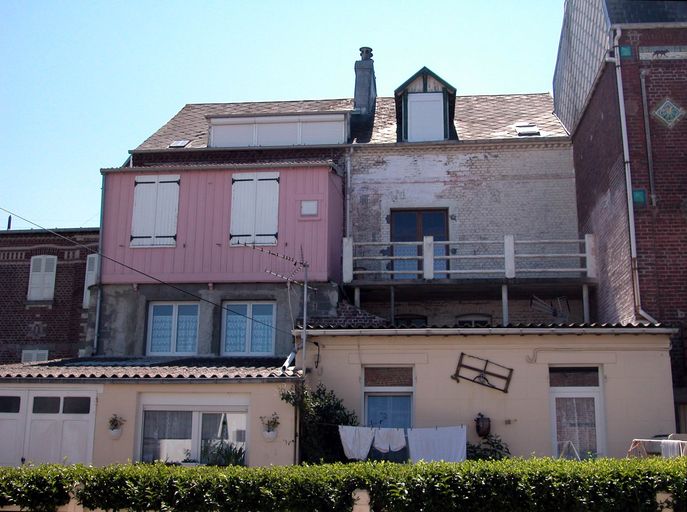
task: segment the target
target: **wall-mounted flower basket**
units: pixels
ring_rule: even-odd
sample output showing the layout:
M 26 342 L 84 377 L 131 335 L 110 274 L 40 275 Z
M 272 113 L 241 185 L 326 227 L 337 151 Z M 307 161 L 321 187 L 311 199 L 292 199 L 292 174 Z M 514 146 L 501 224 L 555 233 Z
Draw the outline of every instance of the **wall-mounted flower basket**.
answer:
M 269 430 L 264 430 L 262 433 L 264 439 L 268 442 L 273 442 L 276 438 L 278 433 L 277 430 L 273 430 L 267 431 Z
M 277 428 L 280 423 L 278 414 L 274 411 L 271 416 L 261 416 L 260 419 L 263 426 L 263 437 L 266 441 L 271 442 L 275 440 L 277 436 Z
M 108 431 L 111 439 L 116 440 L 120 438 L 122 434 L 122 430 L 123 429 L 120 428 L 116 429 L 109 429 Z
M 108 431 L 111 439 L 115 440 L 120 438 L 122 434 L 122 429 L 123 425 L 126 421 L 124 418 L 114 413 L 108 420 Z

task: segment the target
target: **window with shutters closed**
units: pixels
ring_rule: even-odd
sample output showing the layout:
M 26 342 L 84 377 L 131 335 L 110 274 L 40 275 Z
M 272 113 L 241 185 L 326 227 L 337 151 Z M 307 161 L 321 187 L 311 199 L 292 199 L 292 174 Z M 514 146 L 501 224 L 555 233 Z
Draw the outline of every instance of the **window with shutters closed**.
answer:
M 86 309 L 89 307 L 90 297 L 90 287 L 96 283 L 97 272 L 99 260 L 99 254 L 91 254 L 87 256 L 86 265 L 83 300 L 83 308 Z
M 179 175 L 163 175 L 161 176 L 140 176 L 135 178 L 131 238 L 130 247 L 176 246 L 178 206 L 180 179 Z
M 276 245 L 278 236 L 279 177 L 279 173 L 273 172 L 262 172 L 260 173 L 239 173 L 234 175 L 232 179 L 232 197 L 230 227 L 230 245 L 235 246 L 246 244 L 257 245 Z
M 57 256 L 41 255 L 31 257 L 29 284 L 27 296 L 27 300 L 35 301 L 48 300 L 52 300 L 54 296 Z

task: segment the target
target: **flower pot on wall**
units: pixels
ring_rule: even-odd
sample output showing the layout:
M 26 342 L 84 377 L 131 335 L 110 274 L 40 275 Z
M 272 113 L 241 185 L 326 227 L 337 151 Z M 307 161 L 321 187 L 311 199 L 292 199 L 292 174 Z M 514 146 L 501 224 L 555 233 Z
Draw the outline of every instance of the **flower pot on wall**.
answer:
M 479 437 L 484 438 L 490 434 L 490 430 L 491 422 L 490 418 L 486 417 L 480 412 L 475 419 L 476 426 L 476 430 Z
M 116 440 L 120 438 L 122 434 L 122 430 L 121 428 L 119 429 L 109 429 L 108 431 L 111 438 L 111 439 Z
M 263 430 L 262 435 L 263 433 L 263 437 L 266 441 L 271 442 L 275 440 L 277 436 L 277 432 L 276 430 L 266 431 L 268 430 Z

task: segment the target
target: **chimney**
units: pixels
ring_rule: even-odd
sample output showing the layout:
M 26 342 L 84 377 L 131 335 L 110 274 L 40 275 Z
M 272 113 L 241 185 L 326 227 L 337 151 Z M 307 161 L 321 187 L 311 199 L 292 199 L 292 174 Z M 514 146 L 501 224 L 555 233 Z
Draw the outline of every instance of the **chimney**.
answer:
M 375 108 L 376 96 L 376 83 L 374 69 L 374 62 L 372 58 L 372 49 L 369 47 L 361 47 L 360 52 L 361 60 L 355 62 L 354 68 L 356 77 L 355 81 L 354 100 L 354 108 L 359 110 L 359 114 L 367 118 L 373 116 Z

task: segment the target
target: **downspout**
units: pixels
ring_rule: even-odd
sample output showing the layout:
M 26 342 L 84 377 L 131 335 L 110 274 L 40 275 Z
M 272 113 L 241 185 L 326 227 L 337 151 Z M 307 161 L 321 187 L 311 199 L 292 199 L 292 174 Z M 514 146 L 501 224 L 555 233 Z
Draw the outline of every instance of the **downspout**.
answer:
M 648 71 L 643 68 L 640 72 L 640 76 L 642 99 L 643 111 L 645 130 L 646 148 L 648 168 L 649 175 L 650 193 L 651 207 L 657 207 L 654 178 L 653 160 L 651 139 L 650 122 L 646 89 L 646 82 L 645 77 Z
M 631 266 L 634 298 L 635 320 L 638 315 L 651 323 L 659 323 L 654 318 L 642 309 L 640 292 L 635 227 L 630 158 L 628 141 L 621 68 L 619 42 L 622 32 L 621 27 L 616 27 L 613 45 L 614 57 L 608 60 L 615 63 L 617 89 L 621 127 L 627 199 L 627 206 L 630 241 L 631 257 Z
M 351 169 L 351 163 L 353 152 L 353 148 L 351 145 L 348 149 L 348 153 L 346 157 L 346 207 L 345 205 L 346 214 L 345 237 L 350 237 L 351 233 L 351 216 L 350 211 Z
M 96 279 L 98 294 L 97 294 L 94 332 L 93 347 L 92 355 L 97 355 L 99 340 L 100 317 L 102 297 L 102 285 L 101 274 L 102 261 L 100 257 L 99 257 L 96 272 Z M 102 253 L 103 243 L 103 224 L 105 205 L 105 191 L 106 175 L 102 174 L 101 197 L 101 204 L 99 238 L 97 252 L 99 256 Z

